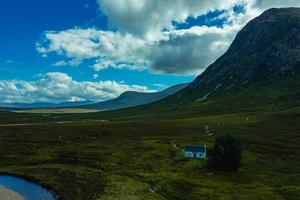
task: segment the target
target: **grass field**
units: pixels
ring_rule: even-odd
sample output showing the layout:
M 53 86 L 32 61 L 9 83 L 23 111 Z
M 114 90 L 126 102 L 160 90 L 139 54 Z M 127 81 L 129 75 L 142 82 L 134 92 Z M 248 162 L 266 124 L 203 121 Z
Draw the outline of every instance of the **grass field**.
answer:
M 214 200 L 296 200 L 300 199 L 300 112 L 288 112 L 261 114 L 246 113 L 197 116 L 188 118 L 136 119 L 103 119 L 96 113 L 80 114 L 53 114 L 47 115 L 41 114 L 0 112 L 0 124 L 24 124 L 21 126 L 0 126 L 0 171 L 27 177 L 36 180 L 52 189 L 64 200 L 133 200 L 137 199 L 162 200 L 197 200 L 201 199 Z M 181 151 L 176 145 L 182 148 L 185 144 L 207 144 L 211 150 L 215 136 L 224 133 L 238 135 L 242 138 L 244 149 L 243 165 L 238 172 L 230 173 L 223 173 L 207 170 L 206 165 L 207 161 L 191 160 L 184 159 Z M 212 135 L 208 135 L 203 129 L 208 125 Z M 56 123 L 60 121 L 68 121 L 68 123 Z

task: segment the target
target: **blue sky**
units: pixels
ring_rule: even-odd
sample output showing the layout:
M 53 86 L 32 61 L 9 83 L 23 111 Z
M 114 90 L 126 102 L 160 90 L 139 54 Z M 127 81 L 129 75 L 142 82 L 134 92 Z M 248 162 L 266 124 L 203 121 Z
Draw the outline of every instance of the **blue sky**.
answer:
M 30 1 L 14 0 L 6 0 L 1 1 L 0 12 L 0 22 L 1 30 L 0 34 L 1 52 L 0 56 L 1 60 L 1 70 L 0 79 L 20 79 L 31 80 L 34 75 L 48 71 L 55 70 L 51 66 L 54 59 L 43 59 L 36 50 L 35 45 L 45 30 L 62 30 L 76 26 L 86 26 L 89 22 L 93 24 L 93 20 L 98 19 L 101 23 L 101 18 L 99 17 L 95 1 L 85 1 L 75 0 L 74 3 L 70 4 L 71 1 L 62 1 L 58 0 L 44 1 L 28 0 Z M 93 4 L 94 8 L 87 8 L 85 7 L 88 3 Z M 6 63 L 6 61 L 11 61 L 14 63 Z
M 19 0 L 2 0 L 0 8 L 0 25 L 1 29 L 0 36 L 0 42 L 1 46 L 0 53 L 0 79 L 4 80 L 13 79 L 30 80 L 35 79 L 38 74 L 43 74 L 49 72 L 62 72 L 68 74 L 78 81 L 93 80 L 94 71 L 89 66 L 89 62 L 82 63 L 81 65 L 74 67 L 56 67 L 52 65 L 60 60 L 60 56 L 53 54 L 44 59 L 37 51 L 35 44 L 41 37 L 44 32 L 48 30 L 62 31 L 67 29 L 71 29 L 75 27 L 86 28 L 95 27 L 103 30 L 107 30 L 108 24 L 106 16 L 102 14 L 98 7 L 96 0 L 57 0 L 45 1 L 29 0 L 25 1 Z M 145 85 L 152 89 L 161 89 L 152 85 L 158 83 L 168 86 L 178 83 L 191 81 L 195 76 L 180 76 L 156 74 L 149 73 L 147 70 L 139 71 L 110 69 L 99 72 L 99 80 L 106 80 L 125 81 L 129 84 L 134 84 Z
M 163 89 L 178 83 L 190 82 L 226 51 L 236 34 L 247 22 L 267 9 L 273 7 L 300 6 L 299 0 L 256 0 L 252 1 L 238 0 L 214 0 L 210 1 L 178 0 L 152 1 L 140 0 L 44 0 L 1 0 L 0 6 L 0 102 L 54 102 L 87 100 L 102 101 L 113 98 L 128 90 L 144 92 L 150 92 Z

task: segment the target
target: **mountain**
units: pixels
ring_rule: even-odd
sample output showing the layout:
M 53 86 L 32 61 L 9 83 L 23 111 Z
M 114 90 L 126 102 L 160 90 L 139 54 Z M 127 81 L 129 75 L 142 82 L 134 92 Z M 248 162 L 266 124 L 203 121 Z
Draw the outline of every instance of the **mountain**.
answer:
M 151 93 L 146 93 L 131 91 L 125 92 L 115 99 L 110 100 L 98 103 L 81 106 L 81 108 L 96 109 L 103 109 L 107 110 L 123 108 L 131 107 L 135 106 L 140 105 L 151 103 L 167 97 L 179 91 L 188 85 L 188 83 L 182 83 L 184 84 L 179 84 L 171 87 L 159 92 Z
M 183 100 L 189 100 L 203 101 L 219 94 L 229 94 L 233 95 L 245 89 L 261 85 L 271 84 L 286 77 L 290 77 L 298 73 L 300 68 L 300 8 L 285 8 L 283 9 L 271 9 L 264 12 L 263 14 L 249 22 L 238 34 L 226 53 L 222 56 L 214 63 L 208 67 L 206 71 L 199 76 L 185 89 L 174 97 Z
M 283 8 L 279 9 L 269 9 L 259 16 L 252 20 L 239 32 L 227 51 L 191 83 L 182 90 L 166 98 L 154 103 L 136 108 L 107 113 L 103 116 L 121 116 L 128 115 L 127 113 L 139 115 L 143 114 L 156 116 L 161 115 L 173 116 L 184 115 L 188 116 L 209 113 L 256 112 L 270 112 L 282 110 L 296 109 L 300 109 L 300 8 Z
M 17 108 L 28 109 L 45 108 L 58 108 L 73 107 L 85 105 L 95 103 L 92 101 L 79 101 L 75 102 L 70 102 L 52 103 L 41 102 L 31 103 L 0 103 L 0 107 L 3 108 Z

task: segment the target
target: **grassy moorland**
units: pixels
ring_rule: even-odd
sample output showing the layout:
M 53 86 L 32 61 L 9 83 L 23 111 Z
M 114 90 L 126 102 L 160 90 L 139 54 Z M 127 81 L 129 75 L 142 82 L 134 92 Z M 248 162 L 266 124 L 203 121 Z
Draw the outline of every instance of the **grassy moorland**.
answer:
M 136 118 L 108 119 L 96 113 L 80 114 L 37 114 L 4 112 L 0 113 L 0 171 L 27 177 L 35 180 L 51 188 L 64 200 L 113 200 L 117 199 L 128 200 L 142 199 L 157 200 L 194 200 L 198 199 L 225 200 L 237 199 L 242 200 L 281 200 L 285 199 L 292 200 L 300 200 L 300 112 L 294 110 L 263 114 L 244 113 L 199 115 L 191 117 L 173 117 L 157 119 L 149 118 Z M 187 144 L 207 144 L 210 149 L 217 134 L 228 133 L 241 136 L 244 145 L 243 164 L 238 172 L 228 173 L 213 172 L 206 169 L 206 161 L 190 160 L 184 159 L 180 148 Z M 203 128 L 208 125 L 212 135 L 207 133 Z

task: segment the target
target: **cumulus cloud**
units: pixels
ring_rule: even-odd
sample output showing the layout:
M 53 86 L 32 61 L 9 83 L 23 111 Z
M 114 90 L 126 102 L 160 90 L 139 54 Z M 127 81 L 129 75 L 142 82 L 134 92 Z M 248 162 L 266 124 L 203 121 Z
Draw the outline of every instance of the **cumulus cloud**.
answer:
M 145 45 L 145 41 L 134 37 L 130 34 L 123 34 L 116 32 L 97 30 L 93 28 L 88 29 L 74 29 L 58 32 L 53 31 L 45 32 L 44 37 L 45 44 L 44 42 L 37 43 L 37 50 L 42 54 L 48 54 L 52 52 L 55 52 L 60 55 L 64 55 L 73 60 L 69 64 L 73 65 L 77 65 L 86 59 L 95 58 L 96 60 L 93 68 L 97 71 L 111 67 L 118 68 L 141 69 L 145 66 L 145 62 L 143 55 Z M 55 65 L 67 64 L 66 62 L 59 62 Z
M 256 8 L 263 11 L 263 10 L 274 7 L 274 8 L 283 7 L 298 7 L 300 6 L 300 2 L 297 0 L 252 0 L 250 4 L 253 8 Z
M 94 29 L 72 29 L 60 32 L 50 31 L 44 33 L 44 40 L 37 44 L 37 49 L 41 54 L 46 55 L 52 52 L 71 58 L 73 62 L 78 64 L 87 59 L 94 59 L 94 63 L 92 67 L 96 72 L 111 67 L 119 69 L 127 68 L 133 70 L 140 70 L 147 69 L 155 73 L 180 74 L 196 74 L 200 73 L 226 51 L 236 34 L 247 22 L 263 12 L 266 9 L 273 7 L 281 7 L 300 6 L 300 0 L 205 0 L 201 1 L 189 0 L 154 0 L 150 1 L 146 0 L 98 0 L 101 10 L 108 18 L 111 27 L 118 31 L 106 31 Z M 200 25 L 196 25 L 189 28 L 178 30 L 172 22 L 185 23 L 188 17 L 198 17 L 217 10 L 223 11 L 221 15 L 216 17 L 224 19 L 224 24 L 220 27 Z M 244 12 L 236 13 L 234 8 L 238 5 L 243 6 Z
M 17 102 L 25 102 L 29 103 L 36 102 L 52 102 L 54 103 L 66 101 L 80 101 L 85 100 L 102 101 L 114 98 L 118 96 L 122 93 L 126 91 L 153 92 L 153 91 L 144 86 L 134 85 L 127 85 L 124 83 L 119 83 L 115 81 L 101 81 L 97 82 L 83 81 L 79 81 L 73 80 L 73 78 L 64 73 L 55 72 L 51 72 L 43 75 L 40 75 L 38 80 L 34 81 L 12 80 L 7 80 L 0 81 L 0 97 L 1 101 L 6 103 Z
M 62 60 L 60 61 L 59 61 L 53 64 L 54 66 L 58 67 L 63 66 L 67 66 L 68 64 L 69 63 L 63 60 Z
M 236 28 L 231 26 L 227 26 L 223 29 L 214 27 L 200 26 L 202 27 L 194 27 L 190 29 L 186 30 L 176 30 L 169 32 L 169 36 L 168 40 L 163 40 L 159 42 L 151 52 L 150 61 L 150 70 L 157 72 L 167 73 L 172 74 L 192 74 L 196 72 L 198 73 L 202 71 L 218 57 L 222 55 L 228 47 L 236 32 Z
M 46 33 L 45 36 L 50 42 L 49 46 L 43 48 L 42 53 L 47 53 L 56 52 L 59 54 L 63 54 L 72 59 L 71 62 L 59 61 L 53 65 L 58 66 L 75 65 L 86 59 L 95 58 L 92 68 L 96 71 L 104 70 L 110 67 L 118 69 L 142 70 L 147 68 L 153 72 L 175 74 L 191 74 L 202 71 L 207 65 L 212 63 L 216 57 L 221 55 L 225 51 L 237 30 L 233 27 L 228 27 L 230 30 L 213 27 L 201 26 L 203 27 L 195 27 L 185 30 L 175 30 L 164 33 L 165 39 L 155 42 L 150 42 L 129 34 L 124 35 L 119 32 L 116 33 L 93 29 L 73 29 L 55 33 Z M 87 52 L 82 49 L 89 49 Z M 91 37 L 86 37 L 87 34 Z
M 167 87 L 166 86 L 165 84 L 157 83 L 153 84 L 154 87 L 163 88 Z
M 119 30 L 123 32 L 129 32 L 143 37 L 147 39 L 156 41 L 163 37 L 161 33 L 163 29 L 171 30 L 174 28 L 172 24 L 173 21 L 184 22 L 188 16 L 196 16 L 203 15 L 211 11 L 223 9 L 227 10 L 233 7 L 234 5 L 242 3 L 242 0 L 205 0 L 201 1 L 189 0 L 181 1 L 183 0 L 154 0 L 150 1 L 146 0 L 125 0 L 121 1 L 117 0 L 98 0 L 100 6 L 112 25 Z
M 96 79 L 100 76 L 98 74 L 93 74 L 93 79 Z

